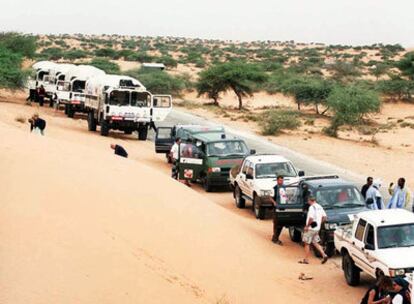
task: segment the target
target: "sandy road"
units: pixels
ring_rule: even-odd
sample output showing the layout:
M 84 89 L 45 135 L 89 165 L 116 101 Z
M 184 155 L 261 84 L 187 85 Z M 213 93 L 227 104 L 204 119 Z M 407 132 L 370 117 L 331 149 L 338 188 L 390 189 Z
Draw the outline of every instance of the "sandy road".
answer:
M 314 258 L 311 265 L 304 266 L 297 263 L 303 253 L 300 246 L 289 241 L 286 233 L 281 237 L 285 242 L 283 248 L 270 243 L 272 227 L 271 220 L 257 221 L 249 209 L 239 210 L 234 205 L 232 195 L 227 192 L 205 193 L 197 184 L 190 189 L 169 179 L 170 169 L 163 156 L 154 154 L 153 142 L 138 142 L 135 137 L 116 133 L 107 138 L 87 131 L 86 122 L 81 118 L 69 119 L 50 109 L 38 109 L 48 122 L 46 137 L 49 149 L 34 158 L 25 159 L 24 165 L 36 167 L 51 162 L 46 173 L 54 180 L 33 181 L 33 194 L 20 193 L 26 208 L 20 210 L 12 199 L 11 191 L 18 191 L 18 183 L 3 176 L 2 182 L 14 189 L 1 189 L 7 194 L 0 213 L 2 219 L 0 277 L 0 285 L 8 287 L 7 294 L 22 303 L 34 297 L 38 300 L 29 302 L 42 303 L 40 294 L 60 290 L 53 298 L 64 303 L 82 302 L 93 303 L 111 303 L 110 299 L 122 299 L 122 303 L 131 303 L 138 299 L 153 299 L 157 292 L 164 295 L 150 302 L 159 303 L 168 295 L 177 300 L 170 303 L 195 303 L 194 297 L 212 303 L 223 295 L 230 303 L 277 302 L 281 300 L 294 303 L 357 303 L 367 285 L 373 283 L 363 276 L 361 288 L 351 288 L 345 284 L 338 257 L 323 266 Z M 8 130 L 7 137 L 2 137 L 2 152 L 13 149 L 14 140 L 11 136 L 21 136 L 29 127 L 14 120 L 19 115 L 28 117 L 35 109 L 18 104 L 0 103 L 0 124 Z M 65 252 L 78 255 L 79 262 L 95 280 L 78 276 L 84 272 L 72 269 L 76 264 L 72 261 L 65 267 L 57 263 L 50 264 L 37 255 L 46 250 L 60 261 L 68 262 Z M 109 148 L 109 143 L 120 143 L 131 154 L 128 163 L 115 164 Z M 30 151 L 19 149 L 5 154 L 11 159 L 1 164 L 16 170 L 24 170 L 13 157 L 31 155 Z M 114 262 L 113 256 L 125 254 L 123 249 L 139 246 L 143 249 L 134 251 L 136 258 Z M 80 175 L 81 180 L 96 179 L 93 189 L 84 189 L 76 182 Z M 107 273 L 101 270 L 106 267 L 115 267 L 116 281 L 111 283 Z M 33 273 L 48 276 L 36 282 L 37 292 L 30 286 Z M 167 281 L 179 280 L 178 290 L 159 281 L 159 274 Z M 146 205 L 136 205 L 136 197 L 142 191 L 146 191 Z M 39 207 L 42 203 L 58 217 L 52 219 Z M 144 295 L 136 295 L 134 284 L 148 289 Z M 302 271 L 314 280 L 304 282 L 297 279 Z M 142 281 L 131 283 L 136 271 L 144 274 Z M 97 291 L 107 290 L 100 298 L 89 294 L 92 288 Z M 8 177 L 25 178 L 24 172 L 13 171 Z M 89 194 L 96 192 L 99 199 L 106 203 L 98 205 Z M 107 180 L 102 175 L 108 169 L 115 178 Z M 42 148 L 30 137 L 29 142 L 37 151 Z M 22 234 L 17 240 L 8 234 L 8 230 Z M 38 228 L 28 231 L 27 218 Z M 31 233 L 36 233 L 38 242 L 25 242 L 32 237 Z M 72 181 L 73 185 L 63 192 L 64 182 Z M 69 294 L 80 288 L 78 298 Z M 107 188 L 112 186 L 122 192 L 114 193 Z M 30 201 L 30 195 L 35 195 L 37 206 Z M 83 234 L 81 241 L 69 236 Z M 126 289 L 129 297 L 120 293 L 120 289 Z M 138 259 L 147 266 L 136 265 Z M 24 140 L 18 140 L 18 144 L 24 147 Z M 162 228 L 163 223 L 168 223 L 168 229 Z M 51 188 L 39 188 L 44 183 Z M 62 153 L 62 158 L 58 159 L 56 153 Z M 48 227 L 54 232 L 48 236 Z M 95 254 L 103 250 L 98 259 Z M 185 298 L 189 289 L 191 297 Z M 32 218 L 32 212 L 40 216 Z M 118 175 L 125 179 L 119 182 Z M 24 261 L 19 255 L 27 257 Z M 154 270 L 158 275 L 154 279 Z

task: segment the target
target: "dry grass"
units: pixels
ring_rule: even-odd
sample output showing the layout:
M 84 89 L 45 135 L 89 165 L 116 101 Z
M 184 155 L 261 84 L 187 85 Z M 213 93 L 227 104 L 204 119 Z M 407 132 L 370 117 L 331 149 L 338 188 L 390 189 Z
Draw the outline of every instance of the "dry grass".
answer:
M 24 116 L 20 115 L 16 117 L 15 120 L 16 121 L 23 124 L 24 123 L 26 122 L 26 118 Z

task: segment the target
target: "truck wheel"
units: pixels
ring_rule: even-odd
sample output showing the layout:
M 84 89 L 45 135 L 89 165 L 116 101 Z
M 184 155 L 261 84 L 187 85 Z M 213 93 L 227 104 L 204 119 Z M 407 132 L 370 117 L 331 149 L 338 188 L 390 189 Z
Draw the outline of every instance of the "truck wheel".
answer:
M 101 135 L 104 136 L 108 136 L 109 132 L 109 128 L 108 123 L 104 120 L 102 120 L 100 126 L 101 126 L 100 131 Z
M 266 210 L 266 209 L 261 206 L 260 205 L 260 199 L 259 197 L 255 195 L 253 201 L 253 210 L 255 214 L 257 220 L 258 219 L 262 220 L 265 218 Z
M 66 103 L 65 105 L 64 114 L 67 115 L 68 115 L 68 109 L 69 107 Z
M 73 118 L 75 113 L 74 109 L 69 105 L 68 106 L 67 111 L 67 115 L 69 118 Z
M 301 242 L 302 238 L 301 232 L 293 227 L 289 227 L 289 233 L 290 239 L 294 242 L 298 243 Z
M 238 185 L 236 185 L 235 190 L 235 199 L 236 207 L 241 209 L 244 208 L 245 208 L 245 200 L 242 196 L 242 192 Z
M 212 191 L 212 187 L 207 177 L 204 177 L 202 180 L 202 185 L 204 189 L 206 192 L 210 192 Z
M 147 139 L 148 131 L 148 127 L 146 126 L 144 127 L 140 127 L 138 130 L 138 140 L 142 140 L 143 141 Z
M 95 120 L 93 112 L 89 112 L 88 115 L 88 130 L 91 131 L 96 131 L 96 120 Z
M 360 271 L 356 265 L 354 263 L 352 259 L 348 253 L 345 253 L 342 260 L 344 273 L 347 283 L 351 286 L 356 286 L 359 284 L 360 280 Z
M 50 98 L 49 103 L 49 107 L 51 107 L 52 108 L 54 104 L 54 102 L 53 98 Z

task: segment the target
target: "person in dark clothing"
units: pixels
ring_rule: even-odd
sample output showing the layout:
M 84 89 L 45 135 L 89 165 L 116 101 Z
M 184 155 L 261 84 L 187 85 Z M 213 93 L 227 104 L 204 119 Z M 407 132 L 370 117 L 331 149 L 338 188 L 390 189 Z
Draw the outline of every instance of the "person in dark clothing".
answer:
M 367 191 L 373 183 L 373 177 L 368 177 L 367 180 L 366 184 L 362 186 L 361 191 L 362 197 L 363 195 L 364 200 L 366 199 L 366 195 Z
M 39 114 L 35 114 L 28 120 L 30 124 L 30 131 L 32 132 L 39 133 L 42 135 L 44 135 L 44 131 L 46 127 L 46 121 L 42 119 L 37 115 Z
M 110 147 L 114 150 L 114 154 L 119 156 L 127 158 L 128 157 L 128 153 L 126 151 L 123 147 L 119 145 L 111 144 Z
M 35 102 L 36 100 L 36 90 L 34 89 L 29 89 L 29 95 L 26 99 L 26 101 L 31 102 Z
M 390 301 L 390 297 L 388 294 L 389 291 L 393 289 L 393 283 L 390 277 L 385 276 L 381 276 L 378 280 L 375 286 L 372 287 L 368 289 L 368 290 L 361 301 L 361 304 L 382 304 L 380 303 L 388 304 Z
M 404 278 L 398 277 L 393 279 L 393 287 L 394 295 L 391 302 L 393 304 L 411 304 L 411 298 L 409 290 L 409 284 Z
M 38 89 L 37 93 L 38 101 L 40 106 L 43 106 L 44 102 L 44 97 L 45 99 L 46 92 L 42 84 Z
M 275 207 L 273 217 L 273 233 L 272 242 L 279 245 L 283 245 L 279 238 L 281 233 L 283 229 L 283 226 L 278 225 L 278 221 L 277 217 L 276 206 L 284 204 L 286 204 L 287 200 L 286 187 L 285 189 L 284 183 L 283 176 L 278 176 L 277 179 L 277 183 L 274 189 L 273 203 Z

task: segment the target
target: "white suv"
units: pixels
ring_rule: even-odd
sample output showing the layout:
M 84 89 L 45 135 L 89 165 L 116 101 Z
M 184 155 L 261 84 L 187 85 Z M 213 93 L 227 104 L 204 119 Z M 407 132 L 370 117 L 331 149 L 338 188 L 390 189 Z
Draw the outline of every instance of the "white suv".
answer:
M 284 184 L 288 185 L 299 181 L 299 177 L 304 175 L 304 171 L 297 171 L 291 162 L 282 156 L 274 154 L 264 154 L 260 155 L 252 155 L 248 156 L 243 160 L 242 165 L 234 168 L 230 172 L 230 183 L 234 191 L 235 204 L 239 208 L 244 208 L 246 200 L 252 201 L 252 208 L 255 213 L 256 218 L 260 219 L 264 219 L 266 213 L 266 209 L 273 209 L 274 205 L 271 199 L 274 196 L 273 189 L 276 184 L 276 178 L 281 174 L 284 178 Z

